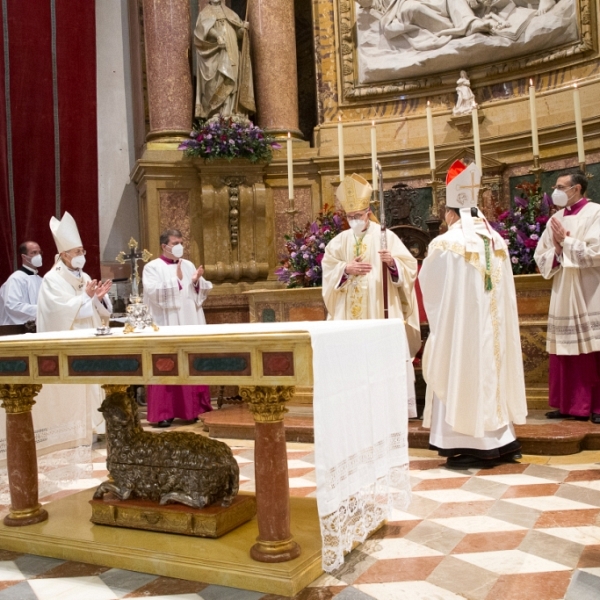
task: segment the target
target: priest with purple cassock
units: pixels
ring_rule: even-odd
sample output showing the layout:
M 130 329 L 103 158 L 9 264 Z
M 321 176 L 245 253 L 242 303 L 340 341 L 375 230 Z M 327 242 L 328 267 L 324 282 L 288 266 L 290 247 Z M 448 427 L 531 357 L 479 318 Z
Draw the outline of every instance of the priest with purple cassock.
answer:
M 548 319 L 547 351 L 550 355 L 549 366 L 549 405 L 555 409 L 545 414 L 548 419 L 569 418 L 586 421 L 590 416 L 593 423 L 600 424 L 600 206 L 587 200 L 583 195 L 587 188 L 587 180 L 581 172 L 558 177 L 552 197 L 554 204 L 562 208 L 551 217 L 536 249 L 535 259 L 543 278 L 552 279 L 552 289 Z
M 160 235 L 162 255 L 145 266 L 142 277 L 145 300 L 156 323 L 161 326 L 178 326 L 201 325 L 206 324 L 202 306 L 213 285 L 202 277 L 203 266 L 196 268 L 192 262 L 182 258 L 184 250 L 181 231 L 174 229 L 168 229 Z M 188 421 L 197 419 L 198 415 L 211 410 L 210 392 L 209 386 L 201 385 L 153 385 L 147 387 L 148 421 L 160 427 L 169 427 L 176 417 Z
M 511 461 L 520 457 L 520 445 L 515 436 L 513 423 L 524 424 L 527 413 L 522 358 L 514 281 L 507 246 L 476 207 L 482 173 L 474 163 L 467 167 L 458 160 L 452 166 L 447 178 L 445 219 L 449 230 L 431 242 L 419 276 L 419 280 L 430 329 L 423 357 L 423 374 L 427 387 L 424 427 L 430 428 L 430 446 L 447 459 L 446 467 L 454 469 L 491 467 L 501 461 Z

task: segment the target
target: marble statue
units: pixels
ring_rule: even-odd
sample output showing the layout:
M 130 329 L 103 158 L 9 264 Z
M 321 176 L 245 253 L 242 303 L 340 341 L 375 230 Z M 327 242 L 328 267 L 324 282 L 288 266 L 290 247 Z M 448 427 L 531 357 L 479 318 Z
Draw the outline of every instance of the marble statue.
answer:
M 358 81 L 363 84 L 415 77 L 419 78 L 430 74 L 506 60 L 575 42 L 579 36 L 576 0 L 357 0 L 356 26 Z
M 457 95 L 457 101 L 455 106 L 453 109 L 453 116 L 459 116 L 469 114 L 472 112 L 475 99 L 474 95 L 470 87 L 470 81 L 465 70 L 461 70 L 456 89 Z
M 220 0 L 209 0 L 209 4 L 199 13 L 194 33 L 194 39 L 197 61 L 197 86 L 195 116 L 206 119 L 219 114 L 225 117 L 236 115 L 247 115 L 255 112 L 255 106 L 248 31 L 250 24 L 241 20 L 239 16 Z

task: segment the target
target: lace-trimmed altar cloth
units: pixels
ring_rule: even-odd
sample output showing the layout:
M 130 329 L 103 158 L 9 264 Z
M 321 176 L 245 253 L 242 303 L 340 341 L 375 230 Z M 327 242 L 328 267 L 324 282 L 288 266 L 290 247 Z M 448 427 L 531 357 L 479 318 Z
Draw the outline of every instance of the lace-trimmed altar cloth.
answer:
M 403 322 L 399 319 L 386 320 L 344 321 L 327 323 L 328 328 L 310 327 L 313 352 L 314 392 L 313 398 L 317 500 L 323 546 L 323 570 L 330 572 L 340 567 L 355 542 L 362 543 L 383 521 L 391 516 L 392 509 L 405 510 L 410 502 L 410 486 L 408 472 L 408 404 L 414 402 L 414 385 L 413 374 Z

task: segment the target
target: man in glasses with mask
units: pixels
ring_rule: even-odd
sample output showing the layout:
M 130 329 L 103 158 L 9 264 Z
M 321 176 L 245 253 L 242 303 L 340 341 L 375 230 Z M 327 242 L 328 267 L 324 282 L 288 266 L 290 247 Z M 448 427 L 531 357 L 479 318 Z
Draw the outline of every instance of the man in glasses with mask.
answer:
M 38 273 L 38 268 L 42 266 L 42 253 L 39 245 L 33 241 L 27 241 L 20 244 L 18 251 L 21 257 L 22 266 L 10 276 L 0 289 L 0 325 L 19 325 L 36 319 L 37 309 L 37 302 L 42 280 Z
M 547 351 L 550 355 L 549 366 L 549 405 L 555 409 L 545 414 L 548 419 L 570 418 L 586 421 L 591 417 L 593 423 L 600 424 L 600 206 L 584 198 L 588 181 L 582 172 L 559 176 L 552 195 L 553 203 L 561 209 L 551 217 L 536 249 L 535 260 L 544 278 L 553 280 L 548 320 Z
M 213 285 L 202 277 L 204 270 L 202 265 L 196 268 L 192 262 L 183 258 L 184 250 L 182 234 L 178 229 L 168 229 L 160 235 L 161 256 L 145 265 L 142 277 L 144 298 L 156 323 L 160 326 L 179 326 L 202 325 L 206 323 L 202 306 Z M 199 385 L 169 385 L 155 385 L 147 387 L 148 421 L 159 427 L 169 427 L 175 418 L 186 420 L 196 420 L 199 414 L 211 410 L 209 386 Z

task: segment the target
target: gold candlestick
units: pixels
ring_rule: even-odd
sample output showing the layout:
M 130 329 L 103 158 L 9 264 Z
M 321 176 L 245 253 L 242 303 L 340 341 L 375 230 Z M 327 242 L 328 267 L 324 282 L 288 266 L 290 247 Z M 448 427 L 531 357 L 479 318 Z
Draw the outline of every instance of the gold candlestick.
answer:
M 579 168 L 580 170 L 585 176 L 588 180 L 593 178 L 595 176 L 591 173 L 586 171 L 587 167 L 585 162 L 580 162 L 579 164 Z
M 540 156 L 538 155 L 534 155 L 533 158 L 533 167 L 529 168 L 529 172 L 535 174 L 537 178 L 539 178 L 541 174 L 541 173 L 545 171 L 540 165 Z

